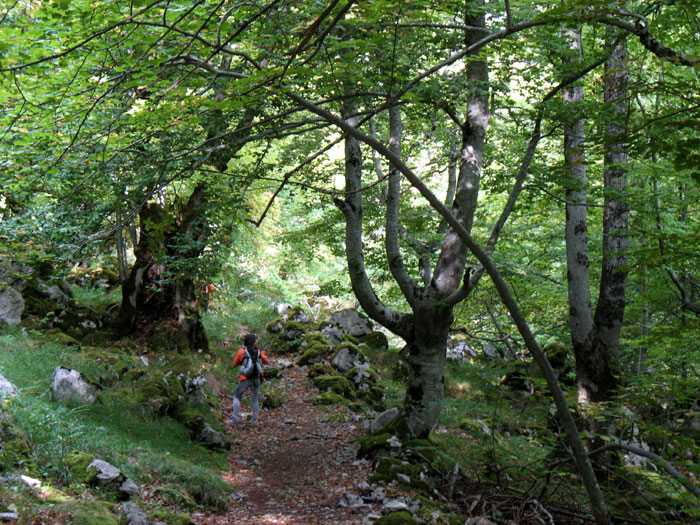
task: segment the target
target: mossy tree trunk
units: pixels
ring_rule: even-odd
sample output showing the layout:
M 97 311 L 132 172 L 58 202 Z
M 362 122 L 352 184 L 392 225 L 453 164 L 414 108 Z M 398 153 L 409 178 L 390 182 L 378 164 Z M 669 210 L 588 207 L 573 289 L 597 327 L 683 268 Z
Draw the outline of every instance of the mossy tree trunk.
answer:
M 150 331 L 157 325 L 166 324 L 186 340 L 190 348 L 208 350 L 208 344 L 202 323 L 192 271 L 188 271 L 188 261 L 194 261 L 202 252 L 207 231 L 205 215 L 206 205 L 206 186 L 200 183 L 193 191 L 187 202 L 176 216 L 155 202 L 148 203 L 140 212 L 140 238 L 135 250 L 136 260 L 122 288 L 122 303 L 118 320 L 118 331 L 125 335 Z

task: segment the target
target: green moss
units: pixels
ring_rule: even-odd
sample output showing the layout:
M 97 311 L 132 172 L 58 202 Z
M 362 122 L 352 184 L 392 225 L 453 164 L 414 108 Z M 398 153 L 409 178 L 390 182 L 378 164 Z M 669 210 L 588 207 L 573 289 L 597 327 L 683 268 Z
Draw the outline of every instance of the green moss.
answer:
M 144 379 L 143 383 L 136 389 L 132 397 L 132 400 L 147 407 L 154 412 L 160 414 L 165 414 L 173 407 L 178 400 L 184 397 L 184 390 L 180 381 L 173 373 L 164 373 L 159 371 L 152 374 Z
M 180 514 L 172 513 L 159 509 L 151 511 L 151 515 L 155 521 L 161 521 L 169 525 L 196 525 L 188 514 Z
M 72 346 L 79 347 L 80 343 L 74 338 L 59 330 L 54 330 L 47 333 L 50 340 L 58 344 L 65 346 Z
M 165 505 L 172 506 L 176 506 L 191 509 L 196 508 L 197 504 L 190 496 L 175 489 L 170 487 L 157 487 L 154 492 L 154 496 L 164 503 Z
M 97 458 L 91 454 L 80 451 L 73 451 L 65 457 L 64 464 L 70 473 L 73 481 L 79 483 L 86 485 L 90 484 L 97 478 L 98 470 L 94 468 L 88 468 L 91 463 Z
M 414 524 L 418 525 L 420 522 L 416 521 L 409 512 L 405 511 L 399 511 L 390 513 L 383 516 L 376 521 L 375 520 L 375 525 L 409 525 Z
M 371 368 L 357 367 L 353 367 L 345 376 L 346 378 L 356 385 L 363 384 L 376 385 L 378 381 L 378 375 L 376 371 L 370 367 Z
M 191 436 L 197 433 L 203 426 L 205 421 L 203 417 L 190 403 L 183 399 L 180 399 L 173 404 L 169 412 L 171 417 L 185 426 Z
M 419 500 L 421 505 L 419 509 L 415 514 L 420 521 L 437 525 L 464 525 L 465 519 L 453 513 L 447 505 L 436 501 L 422 494 L 417 494 L 415 497 Z
M 119 525 L 119 518 L 112 512 L 116 509 L 114 504 L 105 501 L 81 499 L 82 500 L 74 500 L 56 506 L 51 514 L 56 514 L 60 519 L 59 523 L 69 523 L 73 525 Z
M 553 342 L 546 345 L 543 350 L 552 367 L 556 370 L 561 370 L 567 367 L 568 350 L 566 346 L 559 343 Z
M 285 404 L 286 398 L 282 390 L 273 386 L 268 382 L 264 382 L 261 388 L 262 402 L 263 408 L 273 409 L 278 408 Z
M 354 399 L 354 387 L 347 378 L 337 375 L 321 375 L 312 379 L 317 388 L 322 391 L 329 391 L 346 397 L 350 399 Z
M 6 416 L 0 422 L 0 445 L 1 449 L 0 456 L 0 467 L 3 469 L 11 468 L 21 464 L 28 464 L 31 457 L 31 446 L 28 434 L 20 427 L 16 424 L 12 418 Z
M 324 345 L 329 346 L 330 344 L 328 340 L 322 333 L 317 331 L 313 331 L 306 334 L 304 338 L 309 344 L 311 347 L 315 343 Z
M 372 482 L 379 482 L 390 483 L 393 481 L 397 481 L 402 484 L 407 485 L 411 488 L 424 492 L 430 492 L 430 485 L 424 479 L 428 469 L 426 463 L 407 463 L 396 458 L 385 456 L 380 456 L 377 460 L 373 474 L 368 478 Z M 404 476 L 410 479 L 409 483 L 405 482 Z
M 113 334 L 107 331 L 97 331 L 87 335 L 83 337 L 81 341 L 81 345 L 88 346 L 100 346 L 105 345 L 114 341 L 115 337 Z
M 323 375 L 340 375 L 329 363 L 325 362 L 320 362 L 312 365 L 307 372 L 307 376 L 311 379 Z
M 369 334 L 357 338 L 359 344 L 365 344 L 370 347 L 374 351 L 384 351 L 388 350 L 388 339 L 386 335 L 381 332 L 376 331 Z
M 345 405 L 350 404 L 348 400 L 342 396 L 331 392 L 324 392 L 314 396 L 309 397 L 309 402 L 315 405 Z
M 347 343 L 349 343 L 356 346 L 359 345 L 360 342 L 358 338 L 353 336 L 349 334 L 343 333 L 343 340 Z
M 329 346 L 321 344 L 314 344 L 305 350 L 302 355 L 297 362 L 297 366 L 303 366 L 321 361 L 331 350 Z
M 380 434 L 376 434 L 360 437 L 354 440 L 354 443 L 359 446 L 357 454 L 358 458 L 373 458 L 378 452 L 386 450 L 389 446 L 386 442 L 392 437 L 392 433 L 382 433 Z

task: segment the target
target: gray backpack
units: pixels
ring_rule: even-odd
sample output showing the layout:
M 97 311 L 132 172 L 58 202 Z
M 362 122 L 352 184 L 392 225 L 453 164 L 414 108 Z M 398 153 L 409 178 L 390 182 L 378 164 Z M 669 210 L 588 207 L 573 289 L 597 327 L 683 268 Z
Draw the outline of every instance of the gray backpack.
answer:
M 263 374 L 263 364 L 260 350 L 256 348 L 249 349 L 245 347 L 245 354 L 242 363 L 239 368 L 239 373 L 249 379 L 261 378 Z M 251 355 L 251 350 L 252 352 L 255 355 Z

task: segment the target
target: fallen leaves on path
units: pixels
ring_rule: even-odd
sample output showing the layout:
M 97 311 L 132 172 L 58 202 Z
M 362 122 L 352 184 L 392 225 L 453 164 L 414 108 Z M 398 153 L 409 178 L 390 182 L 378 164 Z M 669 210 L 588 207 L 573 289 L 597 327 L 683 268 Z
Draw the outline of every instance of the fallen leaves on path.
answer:
M 310 404 L 307 399 L 318 392 L 308 381 L 305 370 L 293 367 L 286 370 L 278 385 L 287 395 L 287 402 L 276 410 L 261 410 L 259 425 L 245 424 L 243 428 L 229 424 L 229 429 L 235 437 L 229 461 L 232 470 L 223 477 L 234 486 L 236 491 L 228 514 L 201 516 L 201 523 L 214 525 L 225 524 L 360 524 L 363 517 L 337 505 L 343 495 L 352 491 L 369 476 L 371 465 L 368 461 L 356 459 L 355 450 L 350 441 L 362 433 L 361 424 L 353 420 L 353 415 L 343 407 L 322 408 Z M 242 405 L 249 404 L 249 396 L 245 395 Z

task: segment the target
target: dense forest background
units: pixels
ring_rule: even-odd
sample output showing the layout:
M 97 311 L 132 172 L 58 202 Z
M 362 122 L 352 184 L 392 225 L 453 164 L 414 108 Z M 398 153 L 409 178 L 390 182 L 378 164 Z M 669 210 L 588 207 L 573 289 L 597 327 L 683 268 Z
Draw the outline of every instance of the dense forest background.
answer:
M 380 471 L 387 456 L 435 466 L 440 481 L 428 489 L 462 523 L 477 510 L 495 522 L 697 522 L 699 515 L 700 359 L 697 345 L 700 316 L 699 211 L 700 185 L 700 20 L 696 1 L 621 2 L 353 1 L 305 2 L 63 1 L 13 1 L 0 4 L 0 349 L 0 373 L 11 382 L 2 409 L 3 472 L 22 472 L 62 491 L 60 512 L 41 519 L 77 520 L 76 495 L 89 485 L 74 469 L 89 454 L 115 462 L 139 483 L 163 489 L 143 499 L 150 509 L 226 509 L 229 489 L 218 476 L 231 430 L 217 410 L 236 385 L 230 357 L 246 331 L 259 333 L 263 345 L 306 367 L 330 411 L 352 410 L 368 420 L 394 406 L 399 414 L 359 447 Z M 57 406 L 48 386 L 56 366 L 79 370 L 101 392 L 99 404 Z M 0 487 L 4 510 L 27 521 L 47 511 L 31 488 Z M 452 501 L 468 479 L 473 494 L 501 494 L 533 512 L 486 513 L 486 506 Z M 355 309 L 373 324 L 369 340 L 327 331 L 334 312 Z M 349 369 L 341 382 L 331 364 L 344 347 L 365 356 L 367 384 Z M 173 460 L 143 450 L 148 436 L 172 435 Z M 201 458 L 176 457 L 181 437 Z M 266 395 L 284 405 L 282 386 L 271 381 Z M 196 447 L 206 426 L 217 439 Z M 93 428 L 113 424 L 105 442 Z M 164 389 L 173 376 L 183 383 Z

